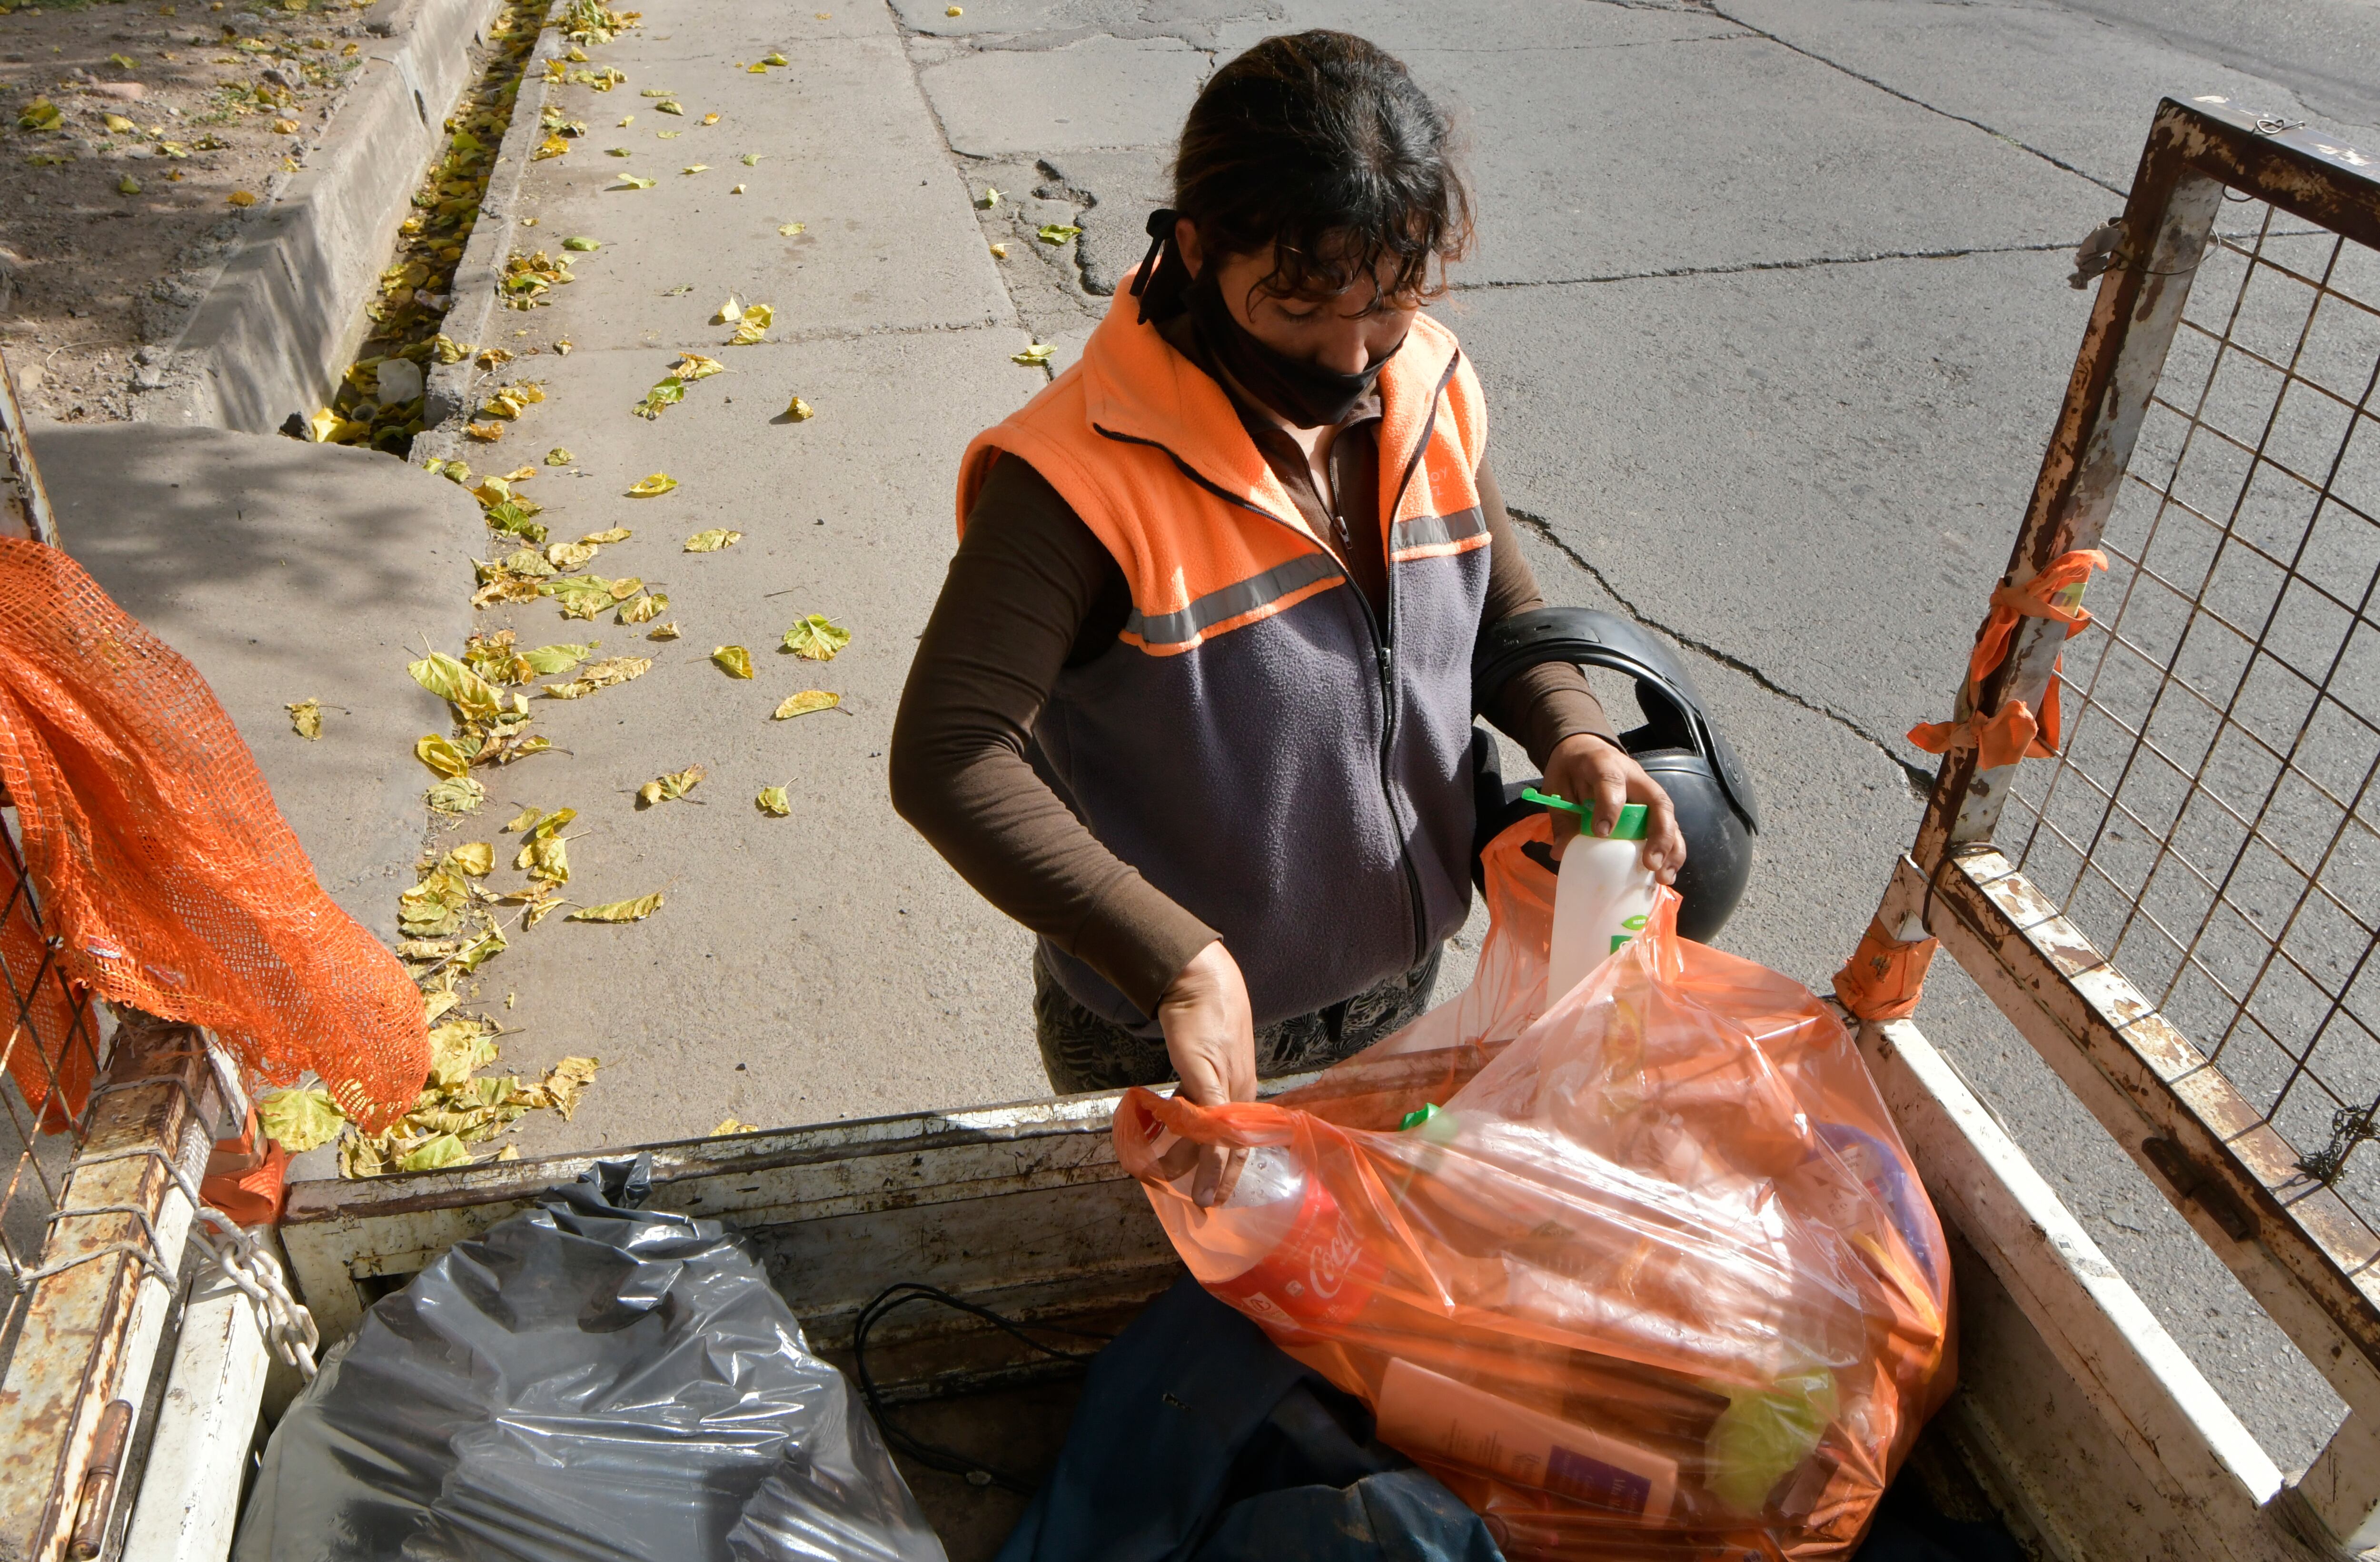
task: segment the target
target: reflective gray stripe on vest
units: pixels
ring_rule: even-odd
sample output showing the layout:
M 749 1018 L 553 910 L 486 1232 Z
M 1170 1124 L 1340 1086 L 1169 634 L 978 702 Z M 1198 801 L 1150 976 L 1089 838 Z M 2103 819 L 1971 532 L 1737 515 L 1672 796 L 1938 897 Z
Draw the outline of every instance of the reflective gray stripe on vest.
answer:
M 1180 610 L 1148 617 L 1135 610 L 1123 624 L 1123 632 L 1136 636 L 1145 645 L 1164 646 L 1183 644 L 1195 641 L 1209 628 L 1260 607 L 1318 580 L 1343 579 L 1342 571 L 1330 556 L 1320 553 L 1304 555 L 1196 599 Z
M 1415 518 L 1396 523 L 1391 531 L 1391 553 L 1400 553 L 1413 548 L 1433 546 L 1462 541 L 1484 533 L 1487 529 L 1483 512 L 1475 506 L 1446 516 Z

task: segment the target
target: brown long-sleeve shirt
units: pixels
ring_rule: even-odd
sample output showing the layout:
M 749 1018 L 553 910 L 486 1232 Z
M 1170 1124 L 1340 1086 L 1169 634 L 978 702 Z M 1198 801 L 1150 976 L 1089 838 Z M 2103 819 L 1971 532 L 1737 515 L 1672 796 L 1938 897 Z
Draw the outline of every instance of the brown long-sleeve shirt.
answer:
M 1095 970 L 1148 1015 L 1180 970 L 1218 934 L 1100 844 L 1031 763 L 1031 730 L 1061 671 L 1119 651 L 1117 636 L 1132 607 L 1118 564 L 1052 486 L 1022 459 L 1002 458 L 987 477 L 914 660 L 893 730 L 890 778 L 894 807 L 992 904 Z M 1378 609 L 1385 595 L 1386 550 L 1378 525 L 1377 401 L 1343 424 L 1329 455 L 1332 492 L 1326 501 L 1302 451 L 1280 426 L 1241 402 L 1242 421 L 1299 506 L 1302 518 Z M 1610 737 L 1613 729 L 1576 668 L 1548 665 L 1524 671 L 1496 693 L 1486 714 L 1542 764 L 1556 744 L 1581 732 Z M 1544 603 L 1485 463 L 1475 476 L 1490 542 L 1490 573 L 1482 628 Z M 1176 344 L 1206 366 L 1195 338 Z

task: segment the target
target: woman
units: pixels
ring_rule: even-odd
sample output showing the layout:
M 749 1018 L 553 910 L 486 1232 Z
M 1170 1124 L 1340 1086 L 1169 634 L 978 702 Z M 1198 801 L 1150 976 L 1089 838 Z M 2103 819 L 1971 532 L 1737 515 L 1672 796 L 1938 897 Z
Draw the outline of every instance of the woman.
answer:
M 1483 628 L 1543 604 L 1484 461 L 1485 398 L 1451 333 L 1418 311 L 1470 238 L 1469 199 L 1450 160 L 1448 122 L 1396 61 L 1358 37 L 1314 31 L 1266 40 L 1217 72 L 1192 107 L 1177 153 L 1174 207 L 1151 217 L 1151 252 L 1071 370 L 966 451 L 959 484 L 960 545 L 904 691 L 890 763 L 894 806 L 988 898 L 1038 934 L 1035 1008 L 1045 1068 L 1061 1094 L 1177 1078 L 1186 1100 L 1251 1100 L 1258 1076 L 1319 1066 L 1387 1035 L 1427 1007 L 1442 943 L 1465 920 L 1473 836 L 1471 652 Z M 1512 677 L 1483 714 L 1527 750 L 1556 793 L 1594 801 L 1600 833 L 1625 800 L 1648 805 L 1647 862 L 1668 882 L 1685 857 L 1668 798 L 1626 752 L 1575 668 L 1542 665 Z M 1224 1192 L 1222 1156 L 1208 1155 L 1193 1186 L 1202 1203 Z

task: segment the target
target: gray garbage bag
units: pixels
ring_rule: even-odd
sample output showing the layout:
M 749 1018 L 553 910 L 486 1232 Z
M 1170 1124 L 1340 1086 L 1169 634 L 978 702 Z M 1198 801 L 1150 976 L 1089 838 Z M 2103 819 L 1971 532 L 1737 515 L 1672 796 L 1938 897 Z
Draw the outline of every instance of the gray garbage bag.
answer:
M 747 1242 L 717 1221 L 638 1210 L 650 1161 L 607 1164 L 476 1239 L 462 1242 L 369 1312 L 360 1328 L 274 1428 L 234 1550 L 235 1562 L 944 1562 L 944 1554 L 845 1378 L 814 1355 Z

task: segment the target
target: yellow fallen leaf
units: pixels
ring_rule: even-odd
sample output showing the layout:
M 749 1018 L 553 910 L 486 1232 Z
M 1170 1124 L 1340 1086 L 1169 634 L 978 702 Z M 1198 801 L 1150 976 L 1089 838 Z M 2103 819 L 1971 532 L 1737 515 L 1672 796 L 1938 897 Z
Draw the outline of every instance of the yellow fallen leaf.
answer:
M 557 445 L 549 451 L 544 458 L 545 465 L 558 467 L 569 464 L 576 458 L 567 448 Z
M 682 170 L 683 175 L 692 175 L 708 170 L 708 165 L 697 164 L 685 166 Z
M 1004 242 L 994 242 L 990 245 L 990 251 L 995 259 L 1003 260 L 1007 258 L 1008 247 Z
M 765 329 L 773 324 L 773 306 L 766 303 L 746 305 L 741 317 L 741 323 L 747 325 Z
M 138 128 L 134 122 L 121 116 L 114 114 L 104 114 L 102 119 L 105 127 L 112 134 L 124 135 L 136 134 Z
M 506 431 L 506 426 L 500 422 L 471 422 L 467 424 L 466 432 L 470 437 L 484 443 L 493 443 L 500 440 Z
M 628 528 L 614 527 L 584 534 L 579 540 L 583 543 L 601 545 L 613 544 L 630 540 L 633 534 Z
M 533 830 L 515 856 L 515 869 L 525 871 L 535 878 L 552 885 L 566 884 L 571 874 L 567 858 L 568 838 L 558 835 L 542 836 Z
M 731 187 L 730 194 L 735 195 L 740 195 L 746 193 L 746 187 L 739 183 Z
M 731 1115 L 712 1129 L 710 1137 L 723 1137 L 760 1131 L 757 1126 L 742 1122 Z
M 796 236 L 806 231 L 806 224 L 795 222 L 781 225 L 778 230 L 781 236 L 787 237 Z
M 490 481 L 503 481 L 508 483 L 528 481 L 540 475 L 539 470 L 534 467 L 524 466 L 516 469 L 501 480 L 491 479 Z
M 440 1169 L 469 1163 L 471 1158 L 468 1151 L 455 1134 L 448 1132 L 439 1134 L 403 1154 L 396 1163 L 396 1170 L 408 1173 Z
M 666 593 L 651 592 L 632 599 L 622 604 L 615 620 L 621 624 L 638 624 L 650 621 L 667 609 L 669 599 Z
M 638 806 L 650 807 L 666 800 L 674 800 L 685 798 L 706 775 L 706 768 L 698 763 L 674 773 L 668 773 L 646 784 L 638 790 Z
M 787 407 L 785 415 L 793 421 L 806 421 L 814 415 L 814 409 L 797 395 L 791 398 Z
M 711 318 L 711 323 L 733 323 L 742 320 L 744 312 L 743 308 L 736 299 L 731 295 L 724 301 Z
M 530 828 L 536 825 L 541 817 L 541 811 L 534 807 L 528 807 L 524 809 L 500 828 L 500 833 L 511 833 Z
M 656 111 L 676 116 L 683 116 L 685 112 L 682 105 L 674 100 L 664 99 L 655 103 Z
M 542 691 L 549 699 L 577 699 L 640 676 L 653 665 L 649 658 L 621 656 L 606 658 L 582 666 L 577 676 L 566 683 L 545 686 Z
M 951 18 L 958 18 L 964 15 L 963 7 L 953 5 L 946 7 L 945 16 Z
M 598 545 L 583 543 L 558 542 L 548 545 L 545 555 L 549 563 L 557 569 L 570 569 L 579 567 L 590 561 L 599 552 Z
M 741 645 L 723 645 L 714 649 L 710 658 L 728 676 L 747 680 L 755 676 L 748 651 Z
M 811 689 L 798 692 L 790 696 L 776 708 L 771 719 L 783 720 L 836 707 L 840 702 L 839 693 Z
M 431 652 L 424 658 L 407 663 L 407 673 L 426 690 L 448 702 L 460 720 L 470 721 L 492 720 L 502 707 L 497 690 L 458 659 L 443 653 Z
M 518 675 L 511 681 L 528 682 L 536 677 L 552 676 L 569 671 L 585 660 L 597 647 L 597 641 L 583 644 L 566 643 L 544 645 L 519 653 L 513 660 L 519 665 L 513 670 Z
M 435 812 L 452 815 L 459 815 L 473 812 L 485 801 L 485 788 L 477 779 L 467 775 L 448 777 L 432 786 L 424 795 L 424 802 Z
M 241 208 L 252 207 L 257 202 L 258 197 L 251 191 L 245 189 L 234 189 L 226 198 L 229 204 Z
M 483 877 L 492 871 L 493 864 L 493 847 L 492 843 L 477 842 L 458 846 L 447 851 L 443 861 L 469 877 Z
M 725 366 L 718 360 L 704 355 L 688 351 L 683 353 L 672 374 L 683 381 L 697 381 L 724 372 Z
M 451 739 L 442 735 L 431 734 L 418 739 L 415 750 L 417 758 L 426 766 L 440 775 L 452 777 L 464 775 L 469 768 L 469 758 L 460 751 Z
M 118 179 L 117 188 L 118 193 L 125 195 L 136 195 L 142 192 L 142 187 L 138 179 L 127 173 Z
M 704 116 L 700 122 L 704 126 L 714 125 L 720 121 L 721 116 L 717 111 Z
M 569 913 L 565 920 L 575 921 L 617 923 L 640 921 L 657 911 L 663 903 L 663 892 L 656 891 L 643 897 L 593 907 L 583 907 Z
M 657 641 L 672 641 L 681 638 L 681 632 L 674 622 L 669 622 L 658 626 L 649 632 L 646 638 Z
M 777 51 L 762 56 L 760 63 L 768 66 L 783 67 L 789 65 L 788 58 Z
M 336 1138 L 346 1121 L 344 1112 L 325 1089 L 285 1089 L 262 1097 L 257 1102 L 259 1129 L 291 1154 L 301 1153 Z
M 981 209 L 990 209 L 997 207 L 1002 199 L 1002 193 L 994 187 L 987 186 L 976 203 Z
M 1055 345 L 1036 343 L 1012 356 L 1012 361 L 1022 366 L 1039 367 L 1048 365 Z
M 635 483 L 626 491 L 626 496 L 644 498 L 665 494 L 678 486 L 677 481 L 667 474 L 656 472 Z
M 319 699 L 309 698 L 300 702 L 286 704 L 285 708 L 290 714 L 293 730 L 300 737 L 310 739 L 320 739 L 322 728 L 322 708 Z
M 521 1158 L 517 1144 L 508 1144 L 501 1148 L 493 1160 L 499 1162 L 514 1162 Z
M 531 154 L 531 161 L 557 158 L 566 154 L 569 150 L 569 143 L 559 135 L 548 134 Z
M 747 167 L 756 166 L 762 158 L 763 154 L 756 153 L 748 153 L 742 155 L 740 161 Z
M 786 817 L 791 812 L 788 789 L 783 786 L 763 787 L 758 793 L 755 799 L 756 806 L 765 814 L 771 817 Z
M 830 661 L 851 641 L 851 632 L 834 624 L 823 615 L 811 614 L 795 622 L 785 632 L 782 643 L 784 650 L 803 658 L 820 662 Z

